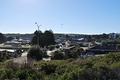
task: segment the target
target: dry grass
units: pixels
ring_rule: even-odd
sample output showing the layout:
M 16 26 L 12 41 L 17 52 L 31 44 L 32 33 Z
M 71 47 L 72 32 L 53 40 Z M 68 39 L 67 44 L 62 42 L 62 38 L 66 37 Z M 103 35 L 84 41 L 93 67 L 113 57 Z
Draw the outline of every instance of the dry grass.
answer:
M 5 68 L 13 68 L 11 69 L 16 70 L 22 68 L 27 68 L 27 69 L 35 67 L 34 66 L 34 60 L 32 60 L 26 61 L 21 64 L 14 62 L 12 60 L 8 61 L 5 65 Z

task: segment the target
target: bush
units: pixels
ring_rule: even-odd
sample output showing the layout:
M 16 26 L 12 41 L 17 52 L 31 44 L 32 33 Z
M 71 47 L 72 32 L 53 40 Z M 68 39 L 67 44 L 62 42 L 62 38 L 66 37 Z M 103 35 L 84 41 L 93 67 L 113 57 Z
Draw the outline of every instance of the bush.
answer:
M 28 60 L 30 58 L 34 59 L 38 61 L 42 59 L 42 55 L 43 53 L 39 46 L 40 45 L 35 45 L 31 47 L 28 52 L 27 56 Z
M 12 62 L 6 63 L 8 67 L 4 67 L 2 62 L 0 65 L 0 80 L 120 80 L 120 64 L 119 57 L 120 53 L 111 53 L 107 55 L 102 57 L 95 57 L 97 56 L 86 58 L 88 59 L 75 59 L 61 60 L 43 61 L 43 60 L 33 63 L 32 67 L 30 67 L 26 65 L 22 67 L 18 68 L 15 68 L 19 65 L 17 64 L 13 64 Z M 9 66 L 10 65 L 12 66 Z
M 65 54 L 61 51 L 55 51 L 54 54 L 54 59 L 61 60 L 65 58 Z
M 0 62 L 3 62 L 14 57 L 14 54 L 6 51 L 1 51 L 0 54 Z

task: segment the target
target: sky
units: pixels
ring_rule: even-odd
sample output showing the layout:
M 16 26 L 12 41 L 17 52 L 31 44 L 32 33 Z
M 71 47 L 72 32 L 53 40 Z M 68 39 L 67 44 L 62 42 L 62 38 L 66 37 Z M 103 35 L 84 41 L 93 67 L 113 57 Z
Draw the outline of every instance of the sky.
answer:
M 65 33 L 84 34 L 93 34 L 112 33 L 120 33 L 120 0 L 0 0 L 0 32 L 3 33 L 22 33 L 20 34 L 27 33 L 34 33 L 34 31 L 38 29 L 37 25 L 34 23 L 37 22 L 39 26 L 39 28 L 40 30 L 44 32 L 46 30 L 51 30 L 55 33 Z

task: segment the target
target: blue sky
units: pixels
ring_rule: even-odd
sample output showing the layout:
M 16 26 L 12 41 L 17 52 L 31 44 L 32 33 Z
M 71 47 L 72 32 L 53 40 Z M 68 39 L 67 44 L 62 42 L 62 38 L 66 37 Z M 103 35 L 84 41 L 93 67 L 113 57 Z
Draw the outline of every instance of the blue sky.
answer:
M 40 26 L 41 24 L 40 29 L 41 30 L 43 31 L 51 29 L 55 33 L 67 33 L 86 34 L 95 34 L 110 33 L 114 32 L 115 33 L 120 33 L 120 0 L 0 0 L 0 32 L 5 33 L 33 33 L 37 28 L 36 24 L 34 23 L 37 22 Z

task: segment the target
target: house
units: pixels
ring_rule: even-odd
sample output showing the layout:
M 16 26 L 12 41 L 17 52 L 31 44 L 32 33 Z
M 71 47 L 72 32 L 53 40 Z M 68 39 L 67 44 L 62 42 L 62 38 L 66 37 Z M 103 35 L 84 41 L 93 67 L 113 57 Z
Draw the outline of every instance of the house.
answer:
M 111 46 L 101 45 L 97 45 L 93 47 L 88 49 L 87 52 L 92 52 L 96 54 L 103 54 L 111 52 L 120 52 L 120 50 L 117 49 L 116 46 Z
M 74 38 L 73 38 L 69 40 L 71 43 L 76 43 L 85 42 L 85 39 L 83 38 L 78 39 Z

